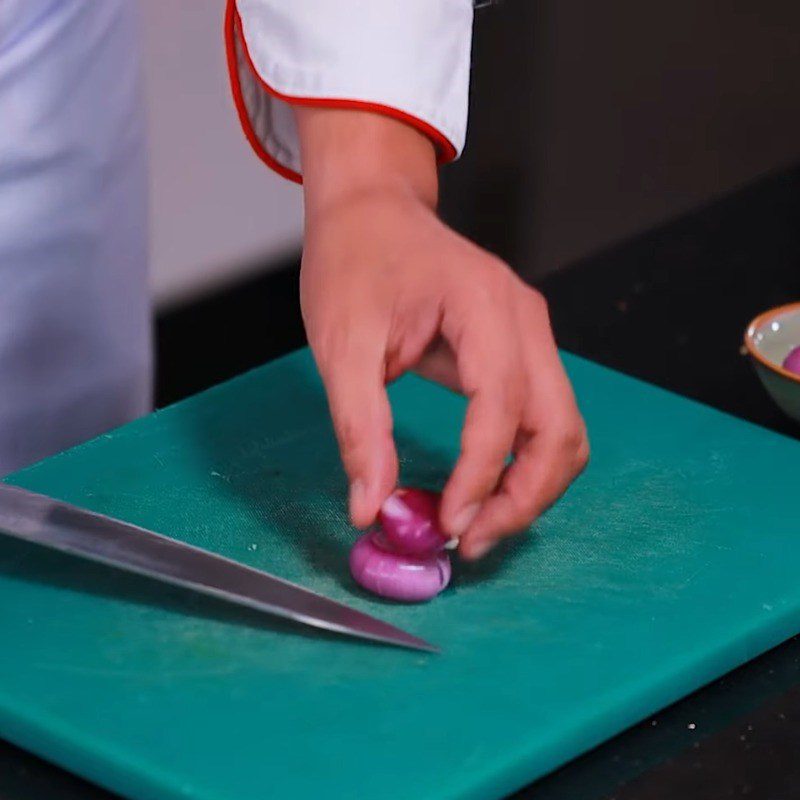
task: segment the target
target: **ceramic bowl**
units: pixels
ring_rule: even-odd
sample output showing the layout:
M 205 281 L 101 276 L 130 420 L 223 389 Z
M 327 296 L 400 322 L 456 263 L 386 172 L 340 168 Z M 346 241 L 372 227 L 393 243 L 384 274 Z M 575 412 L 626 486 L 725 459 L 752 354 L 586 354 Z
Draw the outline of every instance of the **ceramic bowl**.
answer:
M 791 350 L 800 345 L 800 302 L 771 309 L 761 314 L 752 321 L 746 330 L 744 343 L 762 383 L 772 398 L 783 411 L 792 418 L 800 423 L 800 376 L 783 368 L 781 364 Z

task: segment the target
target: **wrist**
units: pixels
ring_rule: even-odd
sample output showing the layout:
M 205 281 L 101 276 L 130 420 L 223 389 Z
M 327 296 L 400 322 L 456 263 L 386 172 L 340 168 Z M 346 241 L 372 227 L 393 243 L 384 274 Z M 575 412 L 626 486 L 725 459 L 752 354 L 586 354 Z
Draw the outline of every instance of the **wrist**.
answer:
M 367 111 L 301 107 L 294 108 L 299 134 L 304 182 L 304 193 L 307 216 L 313 216 L 332 206 L 357 198 L 370 196 L 387 197 L 394 195 L 415 199 L 434 209 L 438 196 L 438 177 L 435 148 L 428 138 L 405 123 Z

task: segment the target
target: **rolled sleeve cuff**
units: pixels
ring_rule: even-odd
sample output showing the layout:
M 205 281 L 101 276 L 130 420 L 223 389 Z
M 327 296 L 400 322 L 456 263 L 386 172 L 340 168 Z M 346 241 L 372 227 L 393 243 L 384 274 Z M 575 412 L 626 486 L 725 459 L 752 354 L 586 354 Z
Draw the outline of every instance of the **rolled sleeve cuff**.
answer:
M 441 164 L 456 159 L 463 149 L 466 133 L 470 57 L 473 7 L 468 0 L 290 0 L 228 0 L 225 23 L 227 59 L 234 101 L 245 134 L 257 154 L 274 170 L 290 180 L 302 182 L 299 146 L 292 105 L 361 109 L 390 116 L 416 128 L 434 142 Z

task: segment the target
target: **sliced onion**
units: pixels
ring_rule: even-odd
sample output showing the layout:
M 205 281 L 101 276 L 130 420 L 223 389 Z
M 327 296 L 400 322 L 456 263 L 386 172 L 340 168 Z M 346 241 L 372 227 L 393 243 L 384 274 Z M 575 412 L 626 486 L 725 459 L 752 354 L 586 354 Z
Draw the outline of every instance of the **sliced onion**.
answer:
M 448 544 L 449 539 L 441 530 L 438 523 L 440 496 L 435 493 L 418 489 L 397 489 L 383 504 L 379 513 L 379 522 L 389 545 L 397 553 L 420 556 L 432 554 L 444 549 Z
M 428 600 L 434 597 L 447 586 L 451 575 L 450 559 L 446 553 L 438 552 L 422 557 L 394 553 L 386 549 L 387 541 L 380 536 L 380 532 L 370 532 L 358 539 L 350 553 L 350 569 L 355 580 L 364 588 L 383 597 L 406 602 L 416 602 Z
M 783 367 L 787 370 L 799 375 L 800 375 L 800 345 L 791 350 L 783 362 Z

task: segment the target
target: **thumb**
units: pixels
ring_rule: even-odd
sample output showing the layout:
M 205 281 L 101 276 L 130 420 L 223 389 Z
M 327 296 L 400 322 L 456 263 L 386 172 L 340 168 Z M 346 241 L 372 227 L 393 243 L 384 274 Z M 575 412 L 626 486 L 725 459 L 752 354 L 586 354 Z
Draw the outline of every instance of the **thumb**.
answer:
M 382 503 L 395 487 L 398 474 L 398 461 L 392 433 L 392 414 L 384 382 L 384 364 L 380 351 L 358 348 L 359 352 L 351 352 L 320 367 L 343 463 L 350 485 L 349 499 L 350 517 L 355 527 L 364 528 L 373 522 Z

